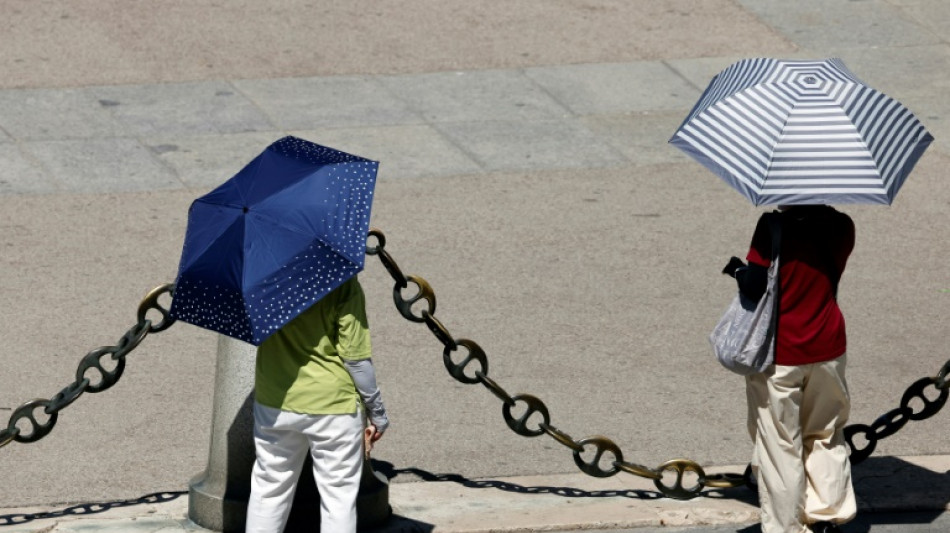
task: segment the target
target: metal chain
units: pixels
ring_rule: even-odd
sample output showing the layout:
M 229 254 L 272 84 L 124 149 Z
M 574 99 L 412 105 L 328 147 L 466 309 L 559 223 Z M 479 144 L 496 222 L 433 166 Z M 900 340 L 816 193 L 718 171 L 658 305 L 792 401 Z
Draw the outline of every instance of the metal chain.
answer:
M 705 487 L 728 488 L 750 484 L 751 468 L 742 473 L 707 474 L 699 464 L 689 459 L 673 459 L 653 468 L 625 461 L 621 448 L 608 437 L 597 435 L 577 440 L 553 425 L 548 408 L 540 398 L 527 394 L 511 395 L 488 375 L 488 357 L 475 340 L 455 339 L 443 323 L 435 317 L 436 297 L 429 283 L 419 276 L 406 276 L 385 248 L 385 234 L 373 228 L 367 238 L 376 238 L 377 246 L 367 246 L 366 254 L 378 257 L 395 282 L 393 291 L 395 307 L 409 321 L 425 324 L 444 347 L 443 362 L 449 374 L 459 382 L 467 384 L 480 383 L 501 401 L 504 421 L 515 433 L 527 437 L 547 435 L 572 451 L 575 463 L 582 472 L 595 477 L 610 477 L 622 471 L 650 479 L 663 494 L 674 499 L 691 499 L 700 494 Z M 75 380 L 49 399 L 32 399 L 13 411 L 6 428 L 0 430 L 0 448 L 14 441 L 27 443 L 39 440 L 51 432 L 60 411 L 74 402 L 84 392 L 96 393 L 108 389 L 118 381 L 125 367 L 125 356 L 137 347 L 148 334 L 167 330 L 175 321 L 158 302 L 160 296 L 173 293 L 174 284 L 165 284 L 150 291 L 140 304 L 137 315 L 138 321 L 114 346 L 101 347 L 91 351 L 80 361 Z M 907 389 L 898 408 L 887 412 L 870 425 L 856 424 L 845 427 L 845 438 L 851 450 L 850 461 L 856 465 L 872 454 L 878 441 L 896 433 L 910 420 L 924 420 L 939 412 L 950 395 L 950 359 L 934 377 L 921 378 Z M 411 284 L 416 286 L 417 293 L 407 299 L 402 293 Z M 145 317 L 152 310 L 160 312 L 161 320 L 157 323 Z M 856 435 L 863 435 L 867 442 L 862 449 L 853 442 Z M 428 305 L 417 314 L 412 309 L 422 299 Z M 100 377 L 94 382 L 85 375 L 94 368 Z M 932 386 L 937 392 L 936 399 L 930 399 L 925 393 Z M 30 431 L 26 433 L 18 426 L 24 420 L 29 421 Z M 36 411 L 39 407 L 47 417 L 43 422 L 37 420 Z M 453 356 L 462 348 L 467 354 L 458 362 Z M 910 403 L 918 399 L 924 406 L 916 412 Z M 102 363 L 107 354 L 114 365 L 111 369 Z M 513 410 L 523 404 L 525 411 L 516 417 Z M 471 373 L 465 372 L 473 363 L 478 363 Z M 528 427 L 531 419 L 537 420 L 535 427 Z M 670 485 L 666 481 L 668 477 L 674 478 Z M 604 461 L 605 453 L 613 458 Z M 685 480 L 688 473 L 691 483 Z
M 502 402 L 502 414 L 505 422 L 512 431 L 527 438 L 547 435 L 560 444 L 571 450 L 575 463 L 582 472 L 595 477 L 610 477 L 622 471 L 650 479 L 665 496 L 678 499 L 690 499 L 698 495 L 704 487 L 729 488 L 743 485 L 747 482 L 741 474 L 707 474 L 699 464 L 689 459 L 675 459 L 653 468 L 626 461 L 619 446 L 608 437 L 597 435 L 578 440 L 552 424 L 550 412 L 542 400 L 530 394 L 510 394 L 489 376 L 488 356 L 474 340 L 454 338 L 446 327 L 436 316 L 436 296 L 430 285 L 421 277 L 404 275 L 396 262 L 385 249 L 386 237 L 380 230 L 372 229 L 368 238 L 377 240 L 375 246 L 367 246 L 366 254 L 378 257 L 395 282 L 393 294 L 395 306 L 402 316 L 411 322 L 424 323 L 443 346 L 443 363 L 449 374 L 459 382 L 467 384 L 481 384 Z M 404 291 L 414 284 L 416 291 L 412 296 L 404 297 Z M 422 299 L 427 305 L 417 312 L 413 310 Z
M 49 399 L 34 399 L 26 402 L 14 410 L 5 428 L 0 429 L 0 448 L 14 441 L 25 443 L 36 442 L 50 433 L 55 425 L 60 411 L 71 404 L 85 392 L 95 393 L 103 391 L 111 387 L 120 379 L 125 367 L 125 356 L 137 347 L 148 334 L 162 331 L 170 327 L 175 321 L 157 301 L 163 295 L 173 293 L 174 284 L 167 284 L 155 288 L 147 294 L 139 306 L 137 314 L 138 322 L 121 337 L 116 345 L 96 348 L 82 358 L 77 369 L 75 380 Z M 157 323 L 146 317 L 152 310 L 160 312 L 161 318 Z M 29 431 L 25 432 L 19 425 L 25 420 L 29 423 Z M 86 376 L 87 372 L 92 369 L 96 370 L 93 375 L 94 380 Z M 44 418 L 37 412 L 41 407 Z
M 878 441 L 892 435 L 901 429 L 910 420 L 920 421 L 932 417 L 945 405 L 950 395 L 950 382 L 947 377 L 950 372 L 950 361 L 947 361 L 935 377 L 925 377 L 913 383 L 905 392 L 898 407 L 882 415 L 870 425 L 858 424 L 847 426 L 844 431 L 844 437 L 851 449 L 850 457 L 852 464 L 856 464 L 868 458 L 873 452 Z M 867 441 L 863 448 L 855 444 L 854 437 L 862 434 Z M 936 397 L 932 400 L 924 393 L 932 387 L 936 392 Z M 920 411 L 915 411 L 912 405 L 913 400 L 919 400 L 922 405 Z
M 515 433 L 527 437 L 547 435 L 572 451 L 575 463 L 582 472 L 595 477 L 610 477 L 622 471 L 652 480 L 659 491 L 669 498 L 687 500 L 696 497 L 706 488 L 730 488 L 753 484 L 750 464 L 742 474 L 734 473 L 707 474 L 699 464 L 689 459 L 673 459 L 653 468 L 626 461 L 619 446 L 606 436 L 597 435 L 577 440 L 551 424 L 551 416 L 543 400 L 528 394 L 511 395 L 497 383 L 488 377 L 488 358 L 483 349 L 474 341 L 467 339 L 455 339 L 443 323 L 435 317 L 436 299 L 431 286 L 421 277 L 405 275 L 385 248 L 385 235 L 379 229 L 371 229 L 367 238 L 376 240 L 376 246 L 367 245 L 366 254 L 378 257 L 395 282 L 394 291 L 395 306 L 403 317 L 412 322 L 424 323 L 443 346 L 443 362 L 449 374 L 459 382 L 467 384 L 480 383 L 503 402 L 502 410 L 505 422 Z M 935 377 L 922 379 L 909 387 L 902 400 L 901 407 L 882 416 L 872 426 L 854 425 L 845 428 L 846 439 L 851 449 L 851 462 L 856 464 L 872 453 L 876 441 L 897 432 L 909 419 L 920 420 L 930 417 L 942 408 L 950 391 L 950 360 Z M 853 436 L 862 433 L 869 440 L 865 448 L 859 449 L 853 444 Z M 940 392 L 936 400 L 930 400 L 923 393 L 932 385 Z M 921 400 L 925 406 L 918 412 L 914 412 L 909 405 L 915 399 Z M 418 291 L 409 298 L 403 297 L 403 291 L 413 284 Z M 412 307 L 422 299 L 428 305 L 416 314 Z M 525 409 L 519 417 L 512 414 L 516 407 Z M 533 428 L 529 422 L 532 418 L 536 421 Z

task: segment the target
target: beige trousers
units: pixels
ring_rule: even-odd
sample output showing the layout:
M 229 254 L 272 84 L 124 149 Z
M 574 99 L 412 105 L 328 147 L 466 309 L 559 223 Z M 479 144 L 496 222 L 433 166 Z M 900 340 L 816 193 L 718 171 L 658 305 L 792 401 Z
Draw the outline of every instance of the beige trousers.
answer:
M 852 485 L 848 448 L 842 434 L 849 416 L 850 400 L 845 377 L 846 355 L 830 361 L 798 366 L 773 365 L 764 373 L 747 376 L 748 421 L 749 431 L 755 443 L 752 465 L 758 486 L 763 533 L 801 533 L 810 531 L 806 525 L 821 521 L 843 523 L 853 519 L 856 513 L 856 502 Z

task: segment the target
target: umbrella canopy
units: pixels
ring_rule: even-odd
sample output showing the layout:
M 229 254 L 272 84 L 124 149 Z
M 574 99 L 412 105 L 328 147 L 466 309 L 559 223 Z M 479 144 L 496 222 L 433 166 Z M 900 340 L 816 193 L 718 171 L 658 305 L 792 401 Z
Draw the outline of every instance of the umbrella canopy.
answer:
M 170 314 L 176 318 L 259 346 L 264 339 L 364 268 L 365 246 L 378 163 L 294 137 L 277 140 L 228 181 L 192 203 Z
M 899 102 L 864 84 L 838 59 L 807 61 L 757 58 L 739 61 L 717 75 L 669 142 L 714 172 L 755 204 L 812 204 L 857 203 L 890 204 L 910 172 L 933 138 L 915 116 Z

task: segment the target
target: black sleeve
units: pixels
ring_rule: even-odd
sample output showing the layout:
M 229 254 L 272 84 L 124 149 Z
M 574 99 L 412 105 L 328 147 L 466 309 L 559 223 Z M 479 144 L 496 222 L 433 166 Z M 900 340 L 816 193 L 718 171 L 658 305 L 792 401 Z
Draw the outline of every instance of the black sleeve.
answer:
M 728 275 L 735 278 L 735 274 L 737 270 L 746 266 L 738 257 L 732 256 L 729 262 L 722 270 L 722 274 Z
M 736 269 L 735 276 L 739 291 L 748 298 L 754 301 L 758 301 L 764 294 L 766 290 L 768 281 L 768 268 L 756 264 L 750 263 L 748 267 Z

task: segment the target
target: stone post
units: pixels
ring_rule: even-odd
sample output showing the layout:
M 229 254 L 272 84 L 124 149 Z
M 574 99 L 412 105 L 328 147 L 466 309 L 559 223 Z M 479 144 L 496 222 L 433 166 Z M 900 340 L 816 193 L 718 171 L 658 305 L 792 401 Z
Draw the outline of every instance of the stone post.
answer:
M 254 374 L 255 346 L 221 335 L 218 340 L 211 437 L 208 462 L 205 471 L 192 479 L 189 485 L 189 519 L 204 528 L 225 533 L 242 533 L 244 529 L 251 471 L 254 461 L 252 397 Z M 378 526 L 389 518 L 391 511 L 388 501 L 388 484 L 385 477 L 373 471 L 369 461 L 365 463 L 357 506 L 360 529 Z M 307 528 L 310 532 L 319 522 L 319 499 L 308 460 L 302 472 L 286 532 L 290 533 Z

